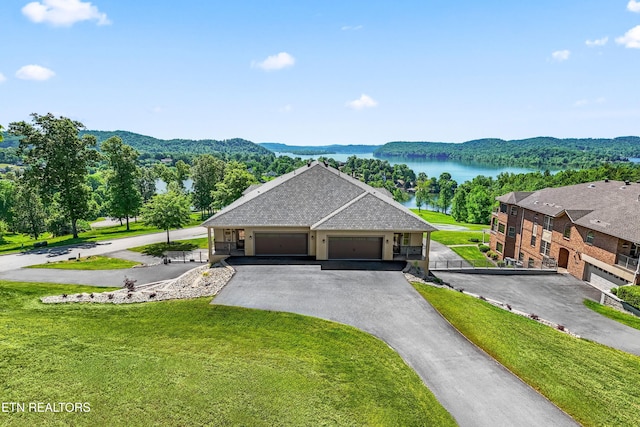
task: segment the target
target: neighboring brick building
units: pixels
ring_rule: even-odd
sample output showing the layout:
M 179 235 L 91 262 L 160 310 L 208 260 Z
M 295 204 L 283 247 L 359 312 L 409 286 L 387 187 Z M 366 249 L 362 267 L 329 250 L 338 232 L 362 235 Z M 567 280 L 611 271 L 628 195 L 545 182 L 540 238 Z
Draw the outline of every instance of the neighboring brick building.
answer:
M 603 180 L 595 182 L 556 188 L 548 188 L 534 192 L 512 192 L 499 197 L 500 206 L 492 216 L 490 249 L 500 254 L 503 259 L 511 259 L 525 267 L 538 267 L 544 264 L 556 264 L 578 278 L 589 282 L 603 289 L 630 283 L 640 284 L 638 261 L 640 254 L 640 183 Z

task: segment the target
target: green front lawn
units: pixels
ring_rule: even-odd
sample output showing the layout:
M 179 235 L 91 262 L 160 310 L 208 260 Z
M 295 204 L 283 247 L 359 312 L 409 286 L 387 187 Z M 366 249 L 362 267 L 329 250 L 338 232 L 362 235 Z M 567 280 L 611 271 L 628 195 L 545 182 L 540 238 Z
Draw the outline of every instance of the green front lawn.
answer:
M 56 269 L 79 270 L 102 270 L 125 269 L 131 268 L 140 264 L 139 262 L 102 256 L 90 256 L 74 260 L 65 260 L 29 266 L 25 268 L 43 268 Z
M 444 230 L 440 231 L 435 231 L 431 233 L 431 239 L 448 246 L 453 245 L 476 244 L 479 242 L 481 243 L 483 239 L 483 233 L 480 231 L 451 231 Z M 490 237 L 489 233 L 485 233 L 484 239 L 486 244 L 488 245 Z M 472 239 L 479 241 L 474 243 Z
M 95 292 L 96 288 L 40 283 L 0 282 L 0 388 L 3 402 L 89 402 L 89 413 L 1 413 L 0 423 L 6 425 L 172 425 L 242 425 L 261 426 L 284 425 L 455 425 L 454 421 L 417 376 L 386 343 L 352 327 L 299 315 L 210 305 L 210 298 L 127 305 L 70 304 L 64 305 L 43 305 L 38 300 L 38 296 L 64 293 Z
M 594 311 L 611 319 L 619 322 L 636 329 L 640 329 L 640 317 L 635 316 L 631 314 L 624 313 L 607 306 L 602 305 L 593 301 L 585 299 L 583 302 L 585 306 L 589 308 Z
M 450 247 L 453 251 L 467 261 L 472 262 L 475 266 L 480 267 L 495 267 L 495 264 L 490 260 L 479 250 L 477 246 L 460 246 L 456 247 Z
M 454 291 L 415 284 L 416 289 L 450 322 L 469 339 L 585 426 L 628 426 L 637 425 L 640 415 L 640 357 L 585 340 L 577 339 L 527 318 L 513 314 L 482 301 Z
M 37 241 L 24 234 L 6 234 L 0 241 L 0 254 L 14 253 L 33 249 L 33 244 L 37 242 L 45 241 L 49 242 L 47 247 L 54 247 L 87 242 L 93 242 L 156 233 L 165 231 L 145 224 L 141 222 L 131 222 L 129 231 L 126 230 L 126 225 L 121 226 L 101 227 L 90 230 L 86 232 L 80 233 L 78 239 L 73 239 L 71 235 L 64 236 L 52 237 L 49 233 L 42 235 Z M 196 213 L 191 213 L 191 220 L 184 228 L 201 225 L 200 215 Z
M 130 248 L 128 250 L 158 257 L 162 256 L 166 251 L 182 251 L 189 252 L 198 249 L 208 249 L 208 237 L 203 238 L 189 239 L 173 241 L 170 243 L 162 242 Z
M 454 225 L 459 226 L 466 227 L 470 230 L 476 231 L 480 231 L 484 229 L 488 229 L 490 227 L 489 225 L 477 224 L 458 222 L 451 216 L 443 213 L 426 210 L 411 209 L 412 213 L 413 212 L 428 222 L 434 224 L 439 224 Z

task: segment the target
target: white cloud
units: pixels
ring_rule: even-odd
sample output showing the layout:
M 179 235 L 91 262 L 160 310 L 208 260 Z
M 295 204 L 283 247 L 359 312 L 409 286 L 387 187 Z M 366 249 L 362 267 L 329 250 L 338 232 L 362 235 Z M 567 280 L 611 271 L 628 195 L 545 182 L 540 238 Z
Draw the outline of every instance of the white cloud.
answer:
M 625 33 L 625 35 L 620 37 L 616 38 L 616 43 L 623 45 L 627 48 L 640 48 L 640 24 Z
M 269 56 L 264 60 L 260 62 L 253 61 L 251 66 L 255 68 L 260 68 L 266 71 L 270 71 L 277 70 L 293 66 L 295 63 L 295 58 L 287 52 L 281 52 L 275 55 Z
M 585 44 L 589 47 L 595 47 L 602 46 L 606 45 L 608 41 L 608 37 L 604 37 L 600 39 L 590 40 L 586 40 Z
M 584 107 L 590 105 L 598 104 L 602 104 L 606 102 L 606 100 L 604 97 L 600 97 L 592 100 L 586 99 L 582 99 L 577 101 L 572 105 L 575 107 Z
M 640 13 L 640 1 L 638 1 L 630 0 L 628 4 L 627 5 L 627 9 L 632 12 Z
M 373 99 L 369 96 L 363 93 L 358 99 L 351 101 L 347 102 L 346 105 L 349 108 L 356 110 L 360 110 L 366 108 L 370 108 L 378 106 L 378 102 Z
M 345 26 L 341 27 L 341 30 L 344 31 L 356 31 L 360 30 L 364 28 L 363 25 L 357 25 L 355 26 Z
M 20 68 L 15 74 L 17 78 L 25 80 L 33 80 L 42 81 L 47 80 L 55 76 L 55 72 L 47 68 L 37 65 L 27 65 Z
M 0 83 L 4 82 L 5 80 L 6 82 L 6 77 L 1 73 L 0 74 Z
M 568 60 L 570 55 L 570 51 L 568 50 L 559 50 L 561 51 L 556 51 L 552 53 L 552 59 L 558 62 L 562 62 Z
M 70 26 L 77 22 L 84 21 L 97 21 L 97 25 L 107 25 L 111 23 L 106 14 L 99 11 L 97 7 L 88 2 L 83 2 L 80 0 L 43 0 L 40 2 L 36 1 L 29 3 L 22 8 L 22 13 L 31 21 L 37 23 L 48 23 L 54 26 Z

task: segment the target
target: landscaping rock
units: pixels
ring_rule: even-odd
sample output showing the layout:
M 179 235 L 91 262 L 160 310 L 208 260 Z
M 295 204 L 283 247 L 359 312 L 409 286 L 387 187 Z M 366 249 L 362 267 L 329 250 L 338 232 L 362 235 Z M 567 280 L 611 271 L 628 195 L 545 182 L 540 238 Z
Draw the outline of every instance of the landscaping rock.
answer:
M 116 291 L 96 293 L 86 293 L 52 296 L 40 298 L 43 303 L 103 303 L 121 304 L 126 303 L 137 303 L 159 301 L 173 299 L 188 299 L 216 295 L 232 277 L 235 272 L 233 268 L 225 264 L 217 264 L 211 267 L 207 265 L 198 267 L 188 271 L 176 279 L 136 286 L 134 291 L 124 288 Z

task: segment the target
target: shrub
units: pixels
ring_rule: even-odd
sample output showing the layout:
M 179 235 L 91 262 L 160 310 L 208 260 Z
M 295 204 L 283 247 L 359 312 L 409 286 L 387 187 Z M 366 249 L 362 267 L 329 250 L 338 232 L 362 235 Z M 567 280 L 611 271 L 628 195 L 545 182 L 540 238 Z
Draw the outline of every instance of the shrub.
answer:
M 616 294 L 619 298 L 623 300 L 633 307 L 640 309 L 640 286 L 630 285 L 632 286 L 626 286 L 618 287 Z
M 499 257 L 500 256 L 496 253 L 492 253 L 491 255 L 491 259 L 495 261 L 497 261 Z
M 618 288 L 616 287 L 615 287 L 611 289 L 611 293 L 615 295 L 617 295 Z
M 477 238 L 470 238 L 469 241 L 475 243 L 477 243 L 481 241 Z
M 490 251 L 490 247 L 486 245 L 482 244 L 480 244 L 479 247 L 480 252 L 485 253 L 486 253 Z
M 506 266 L 506 262 L 501 260 L 502 261 L 498 261 L 497 264 L 498 267 L 504 267 Z
M 125 277 L 123 285 L 123 287 L 127 289 L 131 292 L 135 291 L 135 284 L 137 281 L 138 280 L 134 280 L 127 277 Z

